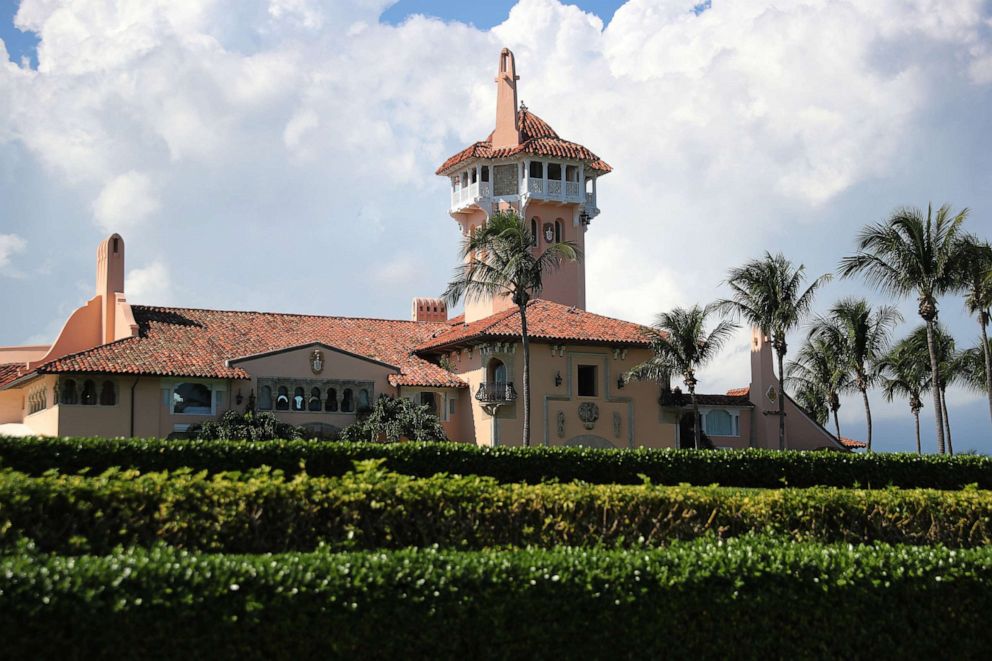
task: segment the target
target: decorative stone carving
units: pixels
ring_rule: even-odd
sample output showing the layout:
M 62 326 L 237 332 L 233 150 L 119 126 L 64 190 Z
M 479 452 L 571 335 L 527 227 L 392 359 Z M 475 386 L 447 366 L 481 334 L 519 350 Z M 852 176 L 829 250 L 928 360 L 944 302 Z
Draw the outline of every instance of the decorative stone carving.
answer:
M 559 410 L 557 413 L 557 434 L 559 438 L 563 438 L 565 434 L 565 429 L 566 417 L 564 411 Z
M 578 415 L 587 430 L 593 429 L 599 417 L 599 408 L 594 402 L 583 402 L 578 409 Z
M 615 437 L 619 438 L 621 434 L 621 427 L 622 423 L 621 414 L 618 412 L 613 412 L 612 418 L 613 426 L 613 432 Z
M 310 356 L 310 363 L 312 374 L 318 375 L 322 372 L 324 367 L 323 352 L 319 349 L 314 349 Z

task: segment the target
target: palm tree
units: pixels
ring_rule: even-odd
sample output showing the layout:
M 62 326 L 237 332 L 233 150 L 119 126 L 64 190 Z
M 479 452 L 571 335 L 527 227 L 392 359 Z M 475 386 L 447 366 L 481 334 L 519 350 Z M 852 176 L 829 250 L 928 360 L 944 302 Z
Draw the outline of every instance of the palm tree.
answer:
M 804 407 L 815 416 L 820 424 L 824 424 L 828 416 L 820 420 L 819 409 L 813 405 L 818 400 L 824 402 L 828 413 L 832 413 L 835 425 L 836 436 L 840 438 L 838 411 L 840 407 L 840 394 L 849 387 L 849 373 L 844 364 L 843 357 L 822 338 L 808 338 L 801 348 L 795 360 L 790 362 L 786 371 L 788 384 L 794 386 L 797 398 Z
M 496 213 L 476 232 L 466 237 L 462 248 L 463 264 L 456 269 L 454 278 L 442 296 L 453 306 L 463 298 L 470 300 L 483 300 L 503 296 L 509 297 L 519 310 L 524 365 L 522 378 L 523 400 L 523 446 L 530 446 L 530 355 L 527 322 L 527 306 L 531 299 L 539 296 L 543 288 L 544 277 L 559 268 L 563 262 L 578 260 L 581 256 L 575 244 L 565 241 L 551 244 L 539 255 L 532 244 L 532 234 L 516 213 L 511 210 Z
M 787 350 L 787 334 L 799 326 L 809 312 L 815 292 L 831 278 L 829 274 L 818 277 L 804 291 L 802 287 L 805 276 L 805 267 L 800 264 L 797 268 L 780 253 L 774 256 L 767 252 L 762 259 L 753 260 L 740 267 L 730 270 L 727 281 L 732 290 L 732 298 L 722 300 L 716 305 L 720 311 L 735 318 L 740 318 L 757 327 L 769 338 L 777 354 L 779 384 L 784 384 L 784 361 Z M 779 448 L 785 450 L 785 433 L 784 388 L 778 387 Z
M 964 249 L 968 257 L 962 261 L 964 269 L 962 277 L 967 289 L 965 303 L 969 312 L 977 317 L 981 332 L 981 339 L 978 346 L 984 362 L 984 382 L 980 388 L 985 391 L 989 401 L 990 418 L 992 418 L 992 357 L 987 330 L 992 306 L 992 246 L 987 242 L 979 241 L 976 237 L 968 236 L 965 240 Z
M 895 211 L 888 220 L 865 227 L 858 235 L 858 254 L 841 259 L 840 272 L 844 278 L 861 273 L 869 284 L 887 293 L 901 297 L 914 293 L 918 295 L 918 312 L 926 323 L 928 348 L 933 382 L 939 382 L 939 368 L 934 341 L 934 326 L 938 311 L 937 297 L 960 288 L 960 264 L 963 252 L 960 239 L 961 227 L 969 212 L 966 208 L 954 216 L 949 205 L 943 205 L 934 215 L 930 206 L 925 214 L 920 209 L 908 208 Z M 933 393 L 938 450 L 944 452 L 944 431 L 939 392 L 936 387 Z
M 714 311 L 716 304 L 710 304 L 702 308 L 696 304 L 691 308 L 676 307 L 672 311 L 659 314 L 651 330 L 651 342 L 654 355 L 652 359 L 633 368 L 624 377 L 628 380 L 658 380 L 666 374 L 676 372 L 680 374 L 690 394 L 694 418 L 694 445 L 697 450 L 701 448 L 701 428 L 697 396 L 695 390 L 697 383 L 695 372 L 714 358 L 738 326 L 726 320 L 721 321 L 707 334 L 705 330 L 707 319 Z
M 824 426 L 828 423 L 830 415 L 829 401 L 826 393 L 822 388 L 810 383 L 804 383 L 795 390 L 795 398 L 797 402 L 819 425 Z
M 915 421 L 916 454 L 922 454 L 921 445 L 919 413 L 923 406 L 922 395 L 927 390 L 931 378 L 929 362 L 921 351 L 905 338 L 893 346 L 879 363 L 883 393 L 887 401 L 892 402 L 897 396 L 908 397 L 910 409 Z
M 928 388 L 936 391 L 935 406 L 939 408 L 939 412 L 942 422 L 942 430 L 947 439 L 946 452 L 953 455 L 953 445 L 946 396 L 946 388 L 962 377 L 964 364 L 956 348 L 955 341 L 942 325 L 934 324 L 932 331 L 925 326 L 918 327 L 905 340 L 911 348 L 919 356 L 926 355 L 931 336 L 938 366 L 938 378 L 936 382 L 931 377 L 928 381 Z
M 838 355 L 851 378 L 851 387 L 861 393 L 865 409 L 867 428 L 867 451 L 871 452 L 873 431 L 870 405 L 867 392 L 878 380 L 877 364 L 888 347 L 893 329 L 903 318 L 893 306 L 880 306 L 876 311 L 864 298 L 846 298 L 837 302 L 824 317 L 818 317 L 810 332 L 810 337 L 820 339 Z

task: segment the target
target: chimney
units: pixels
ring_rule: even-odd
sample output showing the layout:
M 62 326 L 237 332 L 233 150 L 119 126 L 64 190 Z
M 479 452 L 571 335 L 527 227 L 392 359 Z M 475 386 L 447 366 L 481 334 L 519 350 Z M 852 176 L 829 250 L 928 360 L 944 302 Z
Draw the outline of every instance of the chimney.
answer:
M 492 136 L 492 144 L 493 148 L 514 147 L 520 144 L 520 138 L 517 105 L 517 89 L 516 82 L 519 78 L 515 72 L 515 63 L 513 54 L 509 49 L 503 48 L 500 55 L 498 73 L 495 81 L 497 85 L 497 109 L 496 126 Z
M 97 252 L 97 259 L 96 294 L 102 298 L 102 341 L 106 343 L 115 340 L 116 300 L 116 294 L 124 292 L 124 242 L 120 235 L 115 233 L 100 243 Z
M 445 301 L 439 298 L 429 298 L 419 297 L 413 299 L 411 320 L 418 322 L 447 322 L 447 309 Z

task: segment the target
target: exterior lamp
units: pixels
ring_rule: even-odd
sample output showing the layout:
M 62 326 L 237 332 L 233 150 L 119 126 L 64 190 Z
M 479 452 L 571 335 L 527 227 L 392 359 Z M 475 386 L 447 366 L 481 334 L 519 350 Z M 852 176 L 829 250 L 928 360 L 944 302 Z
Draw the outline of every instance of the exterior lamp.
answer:
M 562 378 L 559 370 L 555 375 L 554 380 L 555 385 L 556 387 L 560 387 L 562 383 Z
M 619 389 L 623 389 L 625 385 L 625 381 L 623 376 L 622 375 L 618 377 L 617 382 L 617 388 Z

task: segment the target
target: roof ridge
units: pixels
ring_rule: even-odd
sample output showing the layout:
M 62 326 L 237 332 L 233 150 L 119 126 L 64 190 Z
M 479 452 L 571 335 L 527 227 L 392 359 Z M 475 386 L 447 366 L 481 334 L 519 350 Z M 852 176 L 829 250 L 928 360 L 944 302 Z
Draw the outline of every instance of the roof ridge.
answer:
M 270 316 L 295 317 L 322 319 L 331 319 L 365 321 L 374 321 L 405 324 L 442 325 L 446 322 L 429 322 L 401 319 L 391 319 L 379 317 L 371 317 L 336 315 L 325 315 L 306 313 L 270 312 L 255 310 L 236 310 L 209 308 L 203 308 L 179 306 L 160 306 L 136 304 L 131 304 L 132 309 L 137 309 L 157 311 L 177 311 L 210 312 L 228 314 L 249 314 Z

